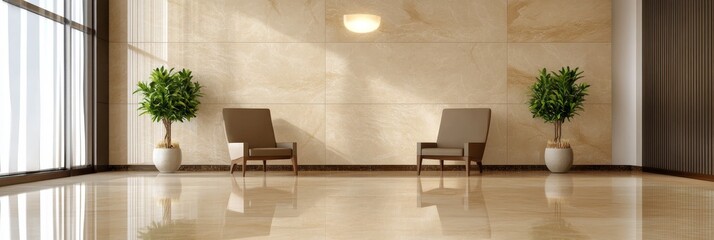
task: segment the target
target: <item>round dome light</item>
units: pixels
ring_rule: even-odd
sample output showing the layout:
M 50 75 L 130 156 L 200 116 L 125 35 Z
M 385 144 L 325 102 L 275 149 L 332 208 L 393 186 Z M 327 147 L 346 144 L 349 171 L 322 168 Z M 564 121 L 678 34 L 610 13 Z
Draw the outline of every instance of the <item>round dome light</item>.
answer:
M 366 33 L 374 31 L 379 28 L 381 21 L 381 17 L 376 15 L 368 14 L 348 14 L 344 15 L 343 19 L 345 27 L 349 30 L 356 33 Z

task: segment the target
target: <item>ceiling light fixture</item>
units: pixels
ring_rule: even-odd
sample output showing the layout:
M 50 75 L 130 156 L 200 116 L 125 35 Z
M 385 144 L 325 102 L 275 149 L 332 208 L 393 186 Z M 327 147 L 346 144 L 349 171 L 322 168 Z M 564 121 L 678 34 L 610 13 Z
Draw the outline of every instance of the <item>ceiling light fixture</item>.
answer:
M 348 14 L 344 15 L 343 19 L 345 27 L 349 30 L 356 33 L 366 33 L 374 31 L 379 28 L 381 21 L 381 17 L 376 15 L 368 14 Z

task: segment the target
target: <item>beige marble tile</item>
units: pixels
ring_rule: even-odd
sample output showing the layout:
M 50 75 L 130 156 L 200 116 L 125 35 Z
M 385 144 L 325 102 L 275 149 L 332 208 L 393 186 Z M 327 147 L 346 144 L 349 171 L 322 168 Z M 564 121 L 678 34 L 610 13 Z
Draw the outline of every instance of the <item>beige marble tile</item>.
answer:
M 236 1 L 214 0 L 205 1 L 185 0 L 176 0 L 178 16 L 176 23 L 169 26 L 180 28 L 172 32 L 170 40 L 180 42 L 312 42 L 323 42 L 325 27 L 325 0 L 284 0 L 280 1 L 270 0 Z
M 152 123 L 148 116 L 139 116 L 137 108 L 138 104 L 123 104 L 111 103 L 109 107 L 109 165 L 153 165 L 152 158 L 152 152 L 154 146 L 162 136 L 159 131 L 162 127 L 155 123 Z
M 338 43 L 327 45 L 327 103 L 504 103 L 506 99 L 506 44 L 460 43 L 439 44 L 425 43 L 398 44 L 394 43 Z
M 228 43 L 206 44 L 192 43 L 188 44 L 170 44 L 169 59 L 178 66 L 191 69 L 195 74 L 195 79 L 204 85 L 205 97 L 203 101 L 213 103 L 322 103 L 325 99 L 325 50 L 323 44 L 300 43 Z
M 611 42 L 611 0 L 508 0 L 508 18 L 507 27 L 509 42 Z
M 528 101 L 529 88 L 534 82 L 541 68 L 546 68 L 550 71 L 556 71 L 565 66 L 578 67 L 584 72 L 582 81 L 591 85 L 587 99 L 587 103 L 612 103 L 611 88 L 612 77 L 611 62 L 611 44 L 607 43 L 597 44 L 576 44 L 572 43 L 558 44 L 525 43 L 523 44 L 509 44 L 508 49 L 508 103 L 524 103 Z
M 128 4 L 127 0 L 108 0 L 109 10 L 109 21 L 108 25 L 109 31 L 109 42 L 128 42 L 127 32 L 128 28 L 128 24 L 130 16 L 127 12 L 128 8 Z
M 177 69 L 187 68 L 193 71 L 194 80 L 202 84 L 204 94 L 203 103 L 314 103 L 325 102 L 325 51 L 323 45 L 306 43 L 128 43 L 111 43 L 110 51 L 110 103 L 137 103 L 141 96 L 132 94 L 138 81 L 147 81 L 152 69 L 162 65 L 168 65 Z
M 182 165 L 228 165 L 230 161 L 224 133 L 221 110 L 225 107 L 247 107 L 270 108 L 272 114 L 276 137 L 276 141 L 293 141 L 298 142 L 298 150 L 299 164 L 303 165 L 320 164 L 325 164 L 325 127 L 324 106 L 318 105 L 283 104 L 275 105 L 242 105 L 220 104 L 202 104 L 199 108 L 198 117 L 188 122 L 182 123 L 175 123 L 172 127 L 172 140 L 180 144 L 182 151 Z M 163 126 L 157 123 L 151 123 L 148 117 L 143 116 L 137 117 L 136 104 L 111 104 L 110 113 L 110 145 L 115 147 L 110 148 L 110 164 L 117 165 L 129 164 L 134 165 L 153 165 L 152 156 L 153 147 L 163 136 Z M 270 164 L 289 164 L 285 161 L 271 161 Z M 250 162 L 250 164 L 259 164 L 259 162 Z
M 281 1 L 269 0 L 231 1 L 217 0 L 110 0 L 110 29 L 112 33 L 110 38 L 112 42 L 320 42 L 324 41 L 325 17 L 325 3 L 321 0 L 285 0 Z
M 358 185 L 348 188 L 336 188 L 340 186 L 351 185 L 346 179 L 333 182 L 325 187 L 329 188 L 336 187 L 327 199 L 327 234 L 329 238 L 342 239 L 352 239 L 360 236 L 372 234 L 386 238 L 400 238 L 405 237 L 410 239 L 433 238 L 476 238 L 489 236 L 490 229 L 487 212 L 483 210 L 484 203 L 483 198 L 478 192 L 479 186 L 477 181 L 420 177 L 415 179 L 408 176 L 406 182 L 413 182 L 413 185 L 397 186 L 389 184 L 380 185 L 377 183 L 387 179 L 371 177 L 363 180 L 363 184 Z M 417 199 L 410 198 L 416 193 Z
M 163 0 L 109 0 L 109 28 L 110 32 L 109 41 L 117 43 L 122 42 L 166 42 L 169 38 L 169 17 L 171 14 L 170 10 L 176 8 L 169 1 Z
M 611 104 L 585 104 L 584 111 L 570 122 L 566 122 L 563 127 L 563 139 L 568 139 L 573 149 L 574 155 L 574 164 L 593 165 L 611 165 L 611 127 Z M 508 104 L 508 164 L 544 165 L 543 153 L 547 140 L 553 137 L 553 126 L 544 122 L 540 119 L 533 119 L 532 115 L 525 104 Z
M 326 111 L 327 117 L 326 127 L 327 151 L 327 164 L 346 165 L 416 165 L 416 142 L 435 142 L 438 131 L 442 109 L 446 108 L 469 107 L 487 107 L 492 109 L 492 116 L 491 127 L 483 163 L 487 165 L 505 164 L 506 152 L 506 110 L 504 105 L 497 104 L 489 105 L 428 105 L 414 104 L 375 105 L 329 104 Z M 438 164 L 438 161 L 425 160 L 423 164 Z
M 65 238 L 69 235 L 82 239 L 233 239 L 237 238 L 306 239 L 642 239 L 712 239 L 711 223 L 714 218 L 712 202 L 714 189 L 710 182 L 647 173 L 615 172 L 575 172 L 564 174 L 550 174 L 546 172 L 492 172 L 466 177 L 460 172 L 431 173 L 417 178 L 413 172 L 302 172 L 298 177 L 286 172 L 273 171 L 265 173 L 252 173 L 246 177 L 231 176 L 226 172 L 210 172 L 163 174 L 152 172 L 107 172 L 4 187 L 0 188 L 0 218 L 11 231 L 0 231 L 0 239 L 14 239 Z
M 437 1 L 403 0 L 382 1 L 376 0 L 357 1 L 347 0 L 326 0 L 326 36 L 327 42 L 504 42 L 506 38 L 506 0 L 459 0 Z M 379 15 L 382 19 L 380 28 L 371 33 L 359 34 L 348 31 L 343 25 L 343 14 L 364 13 Z
M 109 43 L 109 99 L 110 103 L 137 103 L 141 100 L 141 96 L 137 94 L 133 94 L 139 81 L 146 81 L 150 80 L 150 74 L 153 69 L 162 66 L 166 66 L 171 64 L 168 57 L 168 52 L 173 50 L 165 43 L 156 44 L 154 43 L 133 43 L 129 44 L 123 43 Z
M 128 57 L 128 45 L 126 44 L 109 43 L 109 66 L 108 70 L 109 78 L 108 90 L 109 98 L 109 103 L 126 103 L 130 95 L 128 92 L 134 85 L 129 82 L 129 78 L 127 74 L 127 70 L 129 66 Z
M 587 111 L 565 129 L 573 134 L 577 164 L 610 164 L 611 47 L 610 40 L 610 2 L 603 0 L 448 0 L 444 1 L 400 0 L 389 1 L 307 0 L 238 0 L 110 0 L 110 87 L 111 164 L 151 164 L 151 149 L 162 133 L 160 127 L 134 115 L 140 96 L 132 94 L 138 81 L 146 81 L 152 68 L 164 65 L 193 70 L 195 79 L 204 85 L 203 112 L 192 122 L 177 127 L 175 134 L 183 144 L 185 164 L 227 164 L 227 155 L 220 118 L 220 108 L 227 106 L 262 106 L 274 109 L 274 118 L 283 113 L 275 123 L 277 137 L 293 138 L 306 145 L 300 147 L 301 164 L 413 164 L 416 141 L 435 141 L 441 109 L 448 106 L 487 106 L 495 108 L 491 137 L 483 164 L 542 164 L 542 146 L 551 132 L 549 126 L 532 119 L 525 108 L 528 88 L 540 68 L 556 69 L 566 65 L 579 66 L 586 72 L 583 80 L 591 85 Z M 374 13 L 382 16 L 382 27 L 374 33 L 356 34 L 347 31 L 342 24 L 342 15 L 355 12 Z

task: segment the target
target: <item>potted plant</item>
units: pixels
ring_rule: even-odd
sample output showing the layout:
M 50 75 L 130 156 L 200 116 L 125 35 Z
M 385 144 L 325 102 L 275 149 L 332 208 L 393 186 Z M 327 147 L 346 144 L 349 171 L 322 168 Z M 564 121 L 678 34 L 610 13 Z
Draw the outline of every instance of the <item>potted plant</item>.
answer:
M 568 171 L 572 165 L 573 159 L 573 153 L 568 142 L 562 140 L 562 126 L 565 121 L 569 121 L 583 109 L 583 104 L 587 95 L 587 91 L 590 86 L 586 83 L 576 83 L 576 81 L 582 78 L 582 72 L 577 68 L 564 67 L 558 72 L 548 72 L 545 68 L 541 70 L 536 82 L 530 88 L 530 93 L 529 108 L 534 118 L 541 118 L 547 123 L 552 123 L 554 126 L 554 138 L 548 142 L 544 154 L 546 165 L 550 171 L 558 173 Z
M 181 122 L 188 121 L 196 116 L 200 102 L 198 98 L 202 96 L 200 83 L 192 82 L 192 72 L 186 69 L 176 72 L 172 69 L 168 70 L 163 67 L 153 69 L 149 82 L 138 82 L 138 89 L 133 93 L 141 93 L 143 96 L 138 108 L 140 115 L 149 114 L 153 122 L 161 122 L 165 129 L 165 134 L 163 140 L 154 148 L 153 155 L 153 161 L 155 165 L 160 172 L 175 172 L 181 166 L 181 151 L 178 144 L 172 142 L 171 132 L 173 122 Z

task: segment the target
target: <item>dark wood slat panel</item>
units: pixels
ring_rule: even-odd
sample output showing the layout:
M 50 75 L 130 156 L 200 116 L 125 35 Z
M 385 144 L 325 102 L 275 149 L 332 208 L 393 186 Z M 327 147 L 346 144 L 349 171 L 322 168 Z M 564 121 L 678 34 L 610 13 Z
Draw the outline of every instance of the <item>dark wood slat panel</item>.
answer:
M 713 55 L 714 5 L 711 0 L 645 0 L 642 7 L 643 25 L 642 39 L 643 43 L 643 91 L 643 167 L 696 174 L 714 175 L 714 106 L 712 94 L 714 94 Z
M 705 17 L 705 38 L 703 42 L 705 50 L 705 66 L 714 66 L 714 48 L 712 43 L 714 42 L 714 14 L 705 14 L 704 19 Z M 714 92 L 714 71 L 712 67 L 707 67 L 705 76 L 708 80 L 706 90 L 711 94 L 707 94 L 707 109 L 714 109 L 714 100 L 711 93 Z M 708 165 L 708 174 L 714 175 L 714 139 L 710 138 L 709 137 L 707 146 L 708 150 L 707 160 L 704 165 Z M 714 113 L 711 111 L 707 111 L 708 119 L 707 123 L 709 136 L 714 135 Z M 704 9 L 708 9 L 710 10 L 714 9 L 714 3 L 711 1 L 705 1 Z

